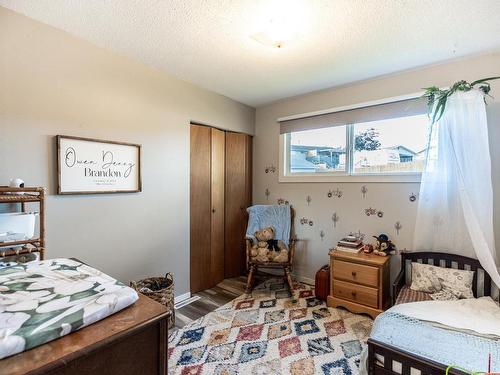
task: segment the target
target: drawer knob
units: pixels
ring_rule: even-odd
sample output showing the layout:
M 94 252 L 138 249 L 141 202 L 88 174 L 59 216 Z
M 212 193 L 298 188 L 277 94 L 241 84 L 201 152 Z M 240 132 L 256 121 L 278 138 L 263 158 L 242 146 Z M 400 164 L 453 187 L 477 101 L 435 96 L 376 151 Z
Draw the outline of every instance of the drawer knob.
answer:
M 354 298 L 356 296 L 356 292 L 354 291 L 351 292 L 351 293 Z
M 353 277 L 356 277 L 357 273 L 355 271 L 351 271 L 353 272 L 351 273 Z

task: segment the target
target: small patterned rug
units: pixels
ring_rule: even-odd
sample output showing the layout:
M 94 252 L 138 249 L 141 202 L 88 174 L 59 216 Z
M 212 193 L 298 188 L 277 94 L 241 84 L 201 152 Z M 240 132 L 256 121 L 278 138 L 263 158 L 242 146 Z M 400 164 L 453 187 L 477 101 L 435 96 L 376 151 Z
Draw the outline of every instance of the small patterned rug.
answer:
M 372 320 L 366 316 L 353 314 L 343 309 L 328 308 L 324 302 L 314 297 L 314 289 L 303 284 L 297 284 L 294 300 L 288 289 L 280 279 L 271 279 L 255 288 L 251 295 L 243 295 L 174 333 L 169 338 L 169 347 L 168 354 L 169 374 L 198 374 L 222 375 L 245 374 L 286 374 L 299 375 L 322 374 L 357 374 L 359 365 L 361 351 L 365 347 L 372 325 Z

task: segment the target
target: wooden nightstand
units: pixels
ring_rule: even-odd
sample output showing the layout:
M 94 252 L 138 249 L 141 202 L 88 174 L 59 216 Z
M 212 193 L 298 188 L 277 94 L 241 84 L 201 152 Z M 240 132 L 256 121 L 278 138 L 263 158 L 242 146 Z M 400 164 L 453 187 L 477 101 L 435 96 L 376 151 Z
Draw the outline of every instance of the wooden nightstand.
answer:
M 327 305 L 331 307 L 342 306 L 355 313 L 364 313 L 368 314 L 374 318 L 390 306 L 390 256 L 384 257 L 376 255 L 360 253 L 355 254 L 339 251 L 330 251 L 330 265 L 331 279 L 330 294 L 327 299 Z

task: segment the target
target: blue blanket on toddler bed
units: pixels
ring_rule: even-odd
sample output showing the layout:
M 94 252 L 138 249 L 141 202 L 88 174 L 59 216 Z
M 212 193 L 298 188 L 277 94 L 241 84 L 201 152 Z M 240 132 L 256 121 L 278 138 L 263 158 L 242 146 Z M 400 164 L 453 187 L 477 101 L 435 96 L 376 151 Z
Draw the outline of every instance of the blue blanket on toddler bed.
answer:
M 466 369 L 471 372 L 476 371 L 486 372 L 488 368 L 488 355 L 491 354 L 491 372 L 500 372 L 500 341 L 433 326 L 426 322 L 400 314 L 391 312 L 386 312 L 376 317 L 370 337 L 375 340 L 424 358 L 429 359 L 447 366 L 452 365 Z
M 288 247 L 290 236 L 291 216 L 290 205 L 255 205 L 248 208 L 249 218 L 246 236 L 255 240 L 254 233 L 257 231 L 266 227 L 273 227 L 275 231 L 275 239 L 283 241 L 286 246 Z

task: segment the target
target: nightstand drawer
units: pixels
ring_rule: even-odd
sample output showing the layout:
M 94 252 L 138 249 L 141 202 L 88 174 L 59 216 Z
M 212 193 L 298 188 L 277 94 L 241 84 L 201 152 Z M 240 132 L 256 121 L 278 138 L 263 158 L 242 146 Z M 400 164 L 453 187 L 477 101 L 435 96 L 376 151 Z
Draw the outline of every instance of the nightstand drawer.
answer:
M 377 267 L 373 267 L 339 260 L 334 260 L 333 275 L 334 278 L 346 281 L 353 282 L 365 285 L 374 287 L 378 287 L 379 279 L 379 270 Z
M 333 293 L 335 297 L 340 298 L 358 303 L 367 306 L 378 308 L 378 290 L 376 289 L 350 283 L 334 280 L 333 287 Z

